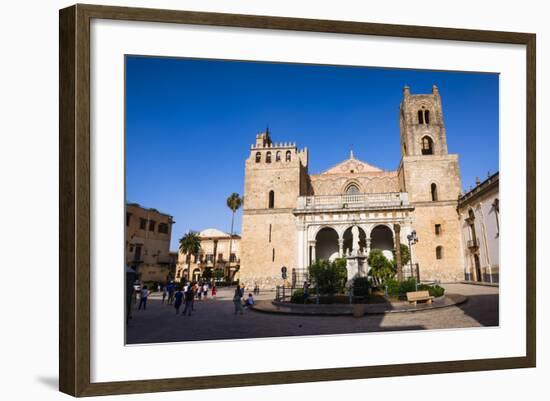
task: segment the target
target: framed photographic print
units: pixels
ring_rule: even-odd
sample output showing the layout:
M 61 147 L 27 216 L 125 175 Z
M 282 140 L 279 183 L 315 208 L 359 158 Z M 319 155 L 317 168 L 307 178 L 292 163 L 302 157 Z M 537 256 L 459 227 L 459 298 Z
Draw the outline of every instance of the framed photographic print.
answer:
M 60 390 L 74 396 L 85 396 L 534 367 L 536 359 L 535 314 L 535 172 L 535 38 L 532 34 L 260 16 L 80 5 L 60 10 Z M 142 363 L 162 359 L 162 364 Z

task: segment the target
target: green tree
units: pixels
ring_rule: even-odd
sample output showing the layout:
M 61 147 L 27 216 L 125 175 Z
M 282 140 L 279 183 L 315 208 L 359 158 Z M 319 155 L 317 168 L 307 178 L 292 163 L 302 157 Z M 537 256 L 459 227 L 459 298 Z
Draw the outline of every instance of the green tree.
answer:
M 390 262 L 384 255 L 382 251 L 378 249 L 372 249 L 369 255 L 367 260 L 370 267 L 370 273 L 375 281 L 379 285 L 385 285 L 388 280 L 393 279 L 396 272 L 395 268 L 394 263 Z
M 200 238 L 198 233 L 190 230 L 189 232 L 182 237 L 179 241 L 179 251 L 187 256 L 188 266 L 188 271 L 187 280 L 191 282 L 191 261 L 193 255 L 197 255 L 200 251 L 201 247 L 200 242 Z
M 209 281 L 212 279 L 213 275 L 213 271 L 211 267 L 206 267 L 208 268 L 205 268 L 202 274 L 202 278 L 208 281 Z
M 347 276 L 346 263 L 346 259 L 340 258 L 332 262 L 322 259 L 315 261 L 309 268 L 309 274 L 315 286 L 321 294 L 330 296 L 342 292 L 344 287 Z
M 401 262 L 402 266 L 406 266 L 409 263 L 410 259 L 410 252 L 409 247 L 405 244 L 400 244 Z M 395 250 L 393 251 L 394 259 L 392 262 L 395 267 L 396 267 L 396 263 Z
M 224 278 L 224 271 L 222 269 L 218 268 L 213 271 L 213 276 L 216 281 L 220 280 Z
M 243 203 L 243 199 L 241 198 L 239 194 L 234 192 L 227 198 L 226 202 L 227 206 L 232 212 L 231 228 L 229 248 L 229 268 L 231 265 L 232 243 L 233 237 L 234 223 L 234 219 L 236 211 L 241 207 Z M 228 272 L 230 272 L 230 268 Z

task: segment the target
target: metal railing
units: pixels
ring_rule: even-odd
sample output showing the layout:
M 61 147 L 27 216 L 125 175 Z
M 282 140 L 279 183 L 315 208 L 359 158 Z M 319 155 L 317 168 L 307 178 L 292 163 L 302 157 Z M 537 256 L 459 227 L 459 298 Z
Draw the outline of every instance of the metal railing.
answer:
M 353 194 L 337 195 L 302 196 L 298 198 L 297 206 L 297 210 L 306 210 L 343 209 L 355 209 L 359 208 L 363 209 L 374 208 L 397 208 L 409 206 L 408 194 L 403 192 L 393 192 L 391 193 Z

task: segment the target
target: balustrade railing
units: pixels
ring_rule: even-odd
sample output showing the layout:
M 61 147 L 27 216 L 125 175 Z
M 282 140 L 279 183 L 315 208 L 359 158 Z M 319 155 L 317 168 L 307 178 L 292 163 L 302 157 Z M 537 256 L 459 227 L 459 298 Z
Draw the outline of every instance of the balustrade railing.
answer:
M 303 196 L 298 198 L 297 210 L 341 209 L 370 208 L 397 208 L 409 205 L 408 194 L 403 192 L 394 192 L 390 193 L 355 194 L 335 195 Z

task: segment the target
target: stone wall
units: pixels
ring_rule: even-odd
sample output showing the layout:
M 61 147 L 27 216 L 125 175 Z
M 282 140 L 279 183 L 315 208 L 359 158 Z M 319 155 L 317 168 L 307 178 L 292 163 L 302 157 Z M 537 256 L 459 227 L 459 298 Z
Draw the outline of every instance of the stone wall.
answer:
M 359 174 L 331 174 L 311 175 L 311 181 L 313 189 L 313 195 L 332 195 L 340 193 L 344 193 L 346 185 L 353 182 L 358 186 L 361 193 L 376 193 L 399 192 L 399 186 L 397 172 L 383 172 L 379 173 Z
M 413 214 L 414 219 L 413 226 L 417 233 L 418 243 L 413 246 L 413 263 L 418 263 L 419 267 L 421 280 L 438 280 L 444 282 L 451 282 L 464 280 L 460 228 L 460 224 L 456 210 L 456 202 L 448 202 L 434 202 L 434 204 L 417 205 Z M 442 246 L 442 258 L 437 260 L 436 251 L 437 246 Z M 436 223 L 441 226 L 440 234 L 436 234 L 435 227 Z
M 241 248 L 241 268 L 239 274 L 241 282 L 250 287 L 257 284 L 262 288 L 273 288 L 278 284 L 282 284 L 281 273 L 281 267 L 286 266 L 289 272 L 296 267 L 297 242 L 296 237 L 296 219 L 291 210 L 244 212 L 243 216 Z

